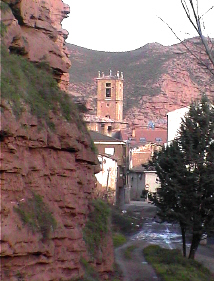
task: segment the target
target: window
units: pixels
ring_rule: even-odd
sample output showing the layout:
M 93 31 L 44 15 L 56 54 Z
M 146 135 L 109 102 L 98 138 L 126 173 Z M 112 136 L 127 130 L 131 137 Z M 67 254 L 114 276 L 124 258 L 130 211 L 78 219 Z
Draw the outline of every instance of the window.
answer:
M 162 142 L 162 138 L 157 137 L 156 139 L 155 137 L 156 142 Z
M 112 155 L 114 155 L 115 149 L 113 148 L 105 148 L 105 154 Z
M 106 98 L 111 98 L 111 83 L 106 83 Z
M 146 138 L 142 137 L 140 138 L 140 142 L 146 143 L 144 142 L 146 142 Z
M 108 126 L 108 130 L 109 132 L 112 131 L 112 126 Z

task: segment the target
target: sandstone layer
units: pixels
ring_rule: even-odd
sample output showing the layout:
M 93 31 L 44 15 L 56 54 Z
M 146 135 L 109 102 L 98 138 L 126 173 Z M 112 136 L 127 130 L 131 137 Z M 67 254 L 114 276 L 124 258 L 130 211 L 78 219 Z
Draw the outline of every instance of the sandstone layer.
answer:
M 20 54 L 27 58 L 34 63 L 47 62 L 53 69 L 55 77 L 60 85 L 61 89 L 66 90 L 68 86 L 69 78 L 68 71 L 70 67 L 70 62 L 65 44 L 65 39 L 67 38 L 68 32 L 62 29 L 61 23 L 64 18 L 66 18 L 70 11 L 69 6 L 61 1 L 63 0 L 36 0 L 32 1 L 26 0 L 3 0 L 10 6 L 1 10 L 1 19 L 5 27 L 3 40 L 8 49 L 12 52 Z
M 113 270 L 114 255 L 111 234 L 110 232 L 93 257 L 89 254 L 87 246 L 83 238 L 83 230 L 88 218 L 91 207 L 90 203 L 95 193 L 95 175 L 99 170 L 99 163 L 91 147 L 91 139 L 84 124 L 76 113 L 72 115 L 71 121 L 66 121 L 60 112 L 50 112 L 50 119 L 55 129 L 49 127 L 30 113 L 30 107 L 21 100 L 19 104 L 21 116 L 15 117 L 13 110 L 14 106 L 12 97 L 20 100 L 19 94 L 14 91 L 10 93 L 6 85 L 14 84 L 20 86 L 28 101 L 30 93 L 22 80 L 22 86 L 19 80 L 20 72 L 11 68 L 9 82 L 5 76 L 4 93 L 5 100 L 1 99 L 1 126 L 0 130 L 1 152 L 1 161 L 1 280 L 8 281 L 15 281 L 19 280 L 32 281 L 70 280 L 83 277 L 85 273 L 83 259 L 97 270 L 103 278 L 108 278 L 108 273 Z M 58 82 L 61 89 L 65 90 L 68 84 L 70 62 L 64 43 L 67 32 L 61 29 L 61 21 L 69 12 L 69 8 L 60 0 L 5 0 L 1 5 L 2 29 L 3 41 L 9 51 L 21 55 L 35 64 L 49 64 L 53 70 L 55 78 Z M 44 205 L 43 220 L 38 221 L 40 214 L 34 204 L 34 198 Z M 51 95 L 51 88 L 46 91 Z M 4 63 L 8 69 L 10 64 Z M 37 75 L 33 72 L 28 75 Z
M 96 258 L 92 260 L 88 254 L 86 245 L 83 239 L 83 228 L 86 222 L 89 211 L 89 203 L 94 197 L 95 178 L 94 174 L 99 171 L 98 159 L 90 147 L 90 139 L 87 131 L 84 126 L 80 129 L 80 125 L 76 121 L 69 123 L 58 116 L 52 116 L 57 131 L 53 132 L 47 127 L 40 128 L 37 119 L 26 111 L 22 115 L 21 119 L 17 121 L 6 101 L 2 101 L 2 118 L 0 135 L 1 141 L 1 232 L 1 280 L 7 281 L 20 280 L 30 281 L 69 280 L 83 276 L 84 272 L 80 261 L 83 257 L 96 268 L 101 275 L 112 271 L 114 259 L 112 240 L 110 235 L 101 248 Z M 32 192 L 40 195 L 56 221 L 56 229 L 52 229 L 48 239 L 43 239 L 42 233 L 35 231 L 21 220 L 16 210 L 23 202 L 27 202 L 32 196 Z

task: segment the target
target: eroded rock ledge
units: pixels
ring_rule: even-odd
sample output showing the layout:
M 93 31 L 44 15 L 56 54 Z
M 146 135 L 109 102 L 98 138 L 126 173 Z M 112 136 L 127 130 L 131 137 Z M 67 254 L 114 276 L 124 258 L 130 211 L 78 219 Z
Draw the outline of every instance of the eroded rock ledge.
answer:
M 55 133 L 47 127 L 39 128 L 37 119 L 25 110 L 18 122 L 13 114 L 8 103 L 3 101 L 2 106 L 3 110 L 0 134 L 1 142 L 1 197 L 1 220 L 2 231 L 1 236 L 1 268 L 2 280 L 20 280 L 31 281 L 68 280 L 83 276 L 84 272 L 81 263 L 81 257 L 92 263 L 100 273 L 104 274 L 112 270 L 114 259 L 113 249 L 111 237 L 107 238 L 101 250 L 97 259 L 91 260 L 87 252 L 87 248 L 83 239 L 83 230 L 89 211 L 89 203 L 94 196 L 95 182 L 94 173 L 99 171 L 98 159 L 90 147 L 90 139 L 84 126 L 80 129 L 76 122 L 69 123 L 58 116 L 54 115 Z M 51 229 L 49 239 L 43 239 L 42 233 L 34 231 L 21 220 L 15 209 L 32 197 L 32 192 L 40 195 L 56 221 L 56 229 Z
M 69 82 L 69 77 L 68 70 L 70 67 L 70 63 L 67 50 L 65 46 L 65 39 L 67 38 L 68 32 L 62 29 L 61 23 L 64 18 L 66 18 L 70 11 L 69 6 L 60 0 L 36 0 L 32 1 L 26 0 L 4 0 L 10 7 L 2 9 L 1 14 L 2 20 L 5 27 L 3 39 L 6 46 L 12 52 L 19 53 L 35 63 L 43 61 L 48 62 L 51 67 L 53 68 L 55 77 L 57 80 L 61 89 L 66 90 Z

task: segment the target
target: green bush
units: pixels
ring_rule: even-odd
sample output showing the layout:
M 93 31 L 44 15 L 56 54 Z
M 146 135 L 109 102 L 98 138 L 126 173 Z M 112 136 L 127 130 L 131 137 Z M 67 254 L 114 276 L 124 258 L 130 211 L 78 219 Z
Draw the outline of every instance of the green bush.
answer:
M 45 239 L 49 238 L 50 233 L 55 230 L 56 226 L 56 221 L 48 208 L 45 204 L 41 196 L 37 194 L 33 193 L 32 198 L 28 198 L 26 201 L 20 203 L 18 207 L 14 207 L 14 209 L 18 214 L 25 225 L 26 225 L 34 232 L 40 232 L 42 235 L 43 239 Z
M 90 252 L 92 256 L 94 256 L 96 251 L 100 246 L 101 240 L 106 237 L 104 236 L 108 233 L 109 227 L 110 209 L 106 203 L 99 199 L 95 200 L 93 200 L 91 204 L 91 212 L 90 212 L 88 217 L 88 221 L 87 221 L 83 231 L 83 237 L 85 241 L 88 248 L 89 254 Z
M 128 247 L 124 250 L 124 255 L 125 259 L 131 259 L 132 252 L 138 247 L 134 245 L 132 245 Z
M 124 244 L 124 242 L 125 244 L 127 240 L 126 238 L 123 234 L 117 233 L 113 233 L 113 237 L 112 235 L 113 240 L 113 244 L 115 248 L 120 246 Z
M 214 281 L 210 274 L 209 270 L 204 267 L 197 261 L 188 259 L 183 257 L 180 251 L 175 249 L 175 250 L 164 249 L 159 246 L 155 245 L 150 245 L 143 250 L 144 255 L 147 261 L 153 266 L 159 276 L 160 275 L 164 281 L 175 281 L 173 280 L 180 281 Z

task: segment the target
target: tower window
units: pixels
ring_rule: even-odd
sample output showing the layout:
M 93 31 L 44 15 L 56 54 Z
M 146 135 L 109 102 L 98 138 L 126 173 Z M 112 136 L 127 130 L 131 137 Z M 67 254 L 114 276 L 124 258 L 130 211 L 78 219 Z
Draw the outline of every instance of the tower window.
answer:
M 111 83 L 106 83 L 106 98 L 110 98 L 111 96 Z

